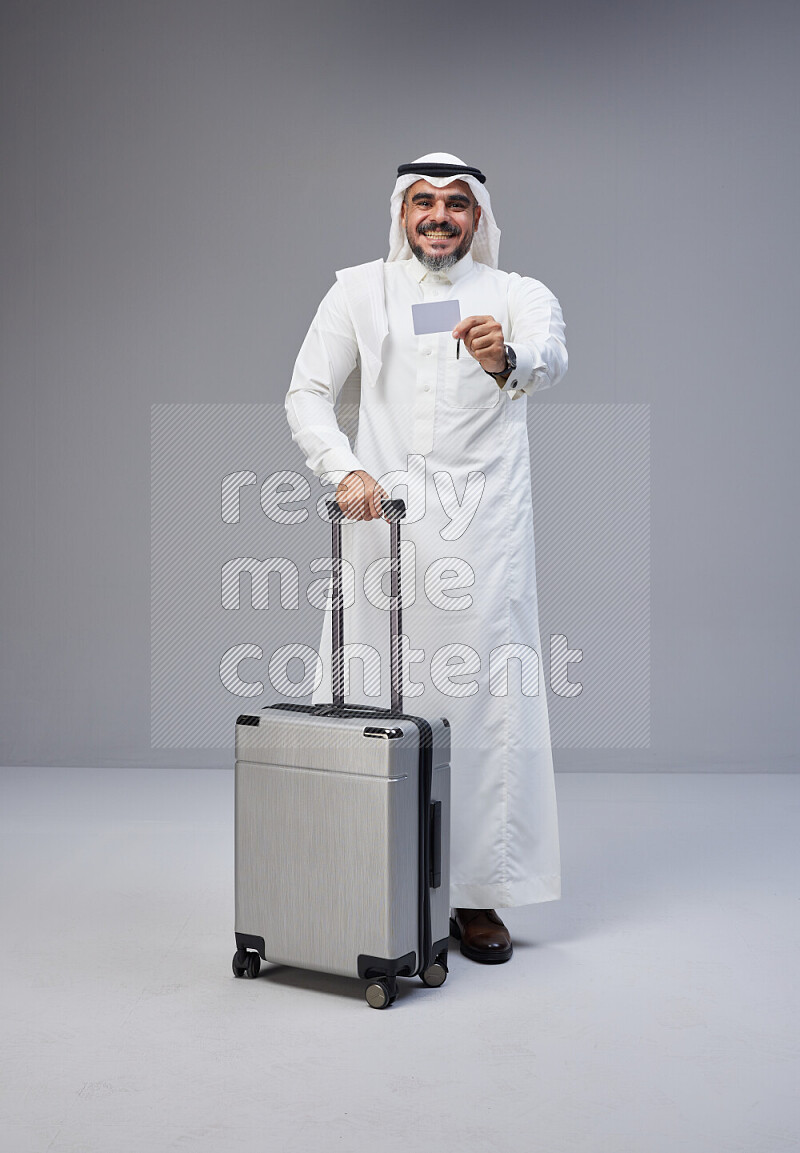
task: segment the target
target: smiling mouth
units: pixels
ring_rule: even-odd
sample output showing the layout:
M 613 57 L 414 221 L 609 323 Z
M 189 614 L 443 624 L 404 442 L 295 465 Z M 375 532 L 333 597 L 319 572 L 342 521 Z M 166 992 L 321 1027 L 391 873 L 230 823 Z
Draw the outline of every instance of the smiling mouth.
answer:
M 428 231 L 421 234 L 429 240 L 447 240 L 454 239 L 457 234 L 449 233 L 451 232 L 433 231 Z

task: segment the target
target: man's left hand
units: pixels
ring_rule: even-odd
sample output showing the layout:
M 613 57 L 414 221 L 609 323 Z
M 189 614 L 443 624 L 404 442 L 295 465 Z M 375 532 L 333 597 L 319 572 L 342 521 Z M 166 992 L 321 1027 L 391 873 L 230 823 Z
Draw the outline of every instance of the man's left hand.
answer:
M 461 339 L 466 349 L 478 362 L 487 373 L 502 373 L 506 367 L 505 340 L 501 324 L 491 316 L 471 316 L 460 321 L 451 334 L 456 339 Z

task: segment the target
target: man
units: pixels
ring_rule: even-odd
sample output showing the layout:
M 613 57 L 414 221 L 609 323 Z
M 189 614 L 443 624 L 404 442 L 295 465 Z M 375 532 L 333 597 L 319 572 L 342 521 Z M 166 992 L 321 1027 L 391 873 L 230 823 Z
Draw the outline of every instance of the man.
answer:
M 425 697 L 415 711 L 449 717 L 452 741 L 451 881 L 452 929 L 465 956 L 482 963 L 506 962 L 512 955 L 511 937 L 496 910 L 560 897 L 559 849 L 551 748 L 539 634 L 526 410 L 528 394 L 558 382 L 568 366 L 559 301 L 538 281 L 497 270 L 499 236 L 483 174 L 452 155 L 435 152 L 400 168 L 392 199 L 389 258 L 343 270 L 321 304 L 299 354 L 285 406 L 292 433 L 313 472 L 336 485 L 337 500 L 350 519 L 368 522 L 381 517 L 381 499 L 401 484 L 407 491 L 408 515 L 403 528 L 413 563 L 403 560 L 405 695 Z M 368 648 L 383 645 L 380 668 L 388 667 L 385 614 L 380 608 L 380 590 L 361 582 L 386 551 L 385 526 L 345 524 L 344 556 L 355 564 L 357 593 L 346 607 L 345 639 L 364 660 L 364 703 L 377 703 L 368 672 Z M 458 300 L 461 319 L 451 331 L 414 334 L 412 304 Z M 344 387 L 359 376 L 358 433 L 352 446 L 337 422 L 334 406 Z M 330 699 L 329 667 L 314 699 Z M 329 613 L 320 653 L 330 653 Z

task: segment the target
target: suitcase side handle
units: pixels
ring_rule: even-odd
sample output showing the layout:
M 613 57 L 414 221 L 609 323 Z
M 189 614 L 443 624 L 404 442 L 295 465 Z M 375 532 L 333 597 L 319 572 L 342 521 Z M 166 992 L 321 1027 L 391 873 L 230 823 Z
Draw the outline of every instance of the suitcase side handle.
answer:
M 403 712 L 402 665 L 401 658 L 402 606 L 400 559 L 400 522 L 406 515 L 405 502 L 401 499 L 381 501 L 381 507 L 390 526 L 390 579 L 391 593 L 390 622 L 390 654 L 391 712 L 398 714 Z M 332 597 L 332 694 L 334 707 L 341 707 L 344 703 L 344 620 L 342 574 L 342 544 L 341 523 L 347 519 L 333 496 L 325 500 L 326 512 L 331 523 L 332 541 L 331 545 L 333 582 Z
M 429 857 L 430 867 L 429 884 L 431 888 L 439 888 L 441 883 L 442 835 L 442 801 L 431 802 L 429 827 L 430 847 Z

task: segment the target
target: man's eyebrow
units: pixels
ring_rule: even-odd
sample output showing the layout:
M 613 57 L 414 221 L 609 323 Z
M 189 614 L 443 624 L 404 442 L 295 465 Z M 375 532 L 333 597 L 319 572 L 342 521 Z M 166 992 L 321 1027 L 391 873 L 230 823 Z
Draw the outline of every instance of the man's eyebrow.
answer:
M 452 193 L 447 195 L 446 199 L 450 201 L 456 201 L 468 205 L 471 203 L 470 198 L 466 195 L 462 193 Z M 412 203 L 422 200 L 432 199 L 434 194 L 427 192 L 420 192 L 411 197 Z

